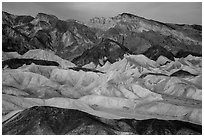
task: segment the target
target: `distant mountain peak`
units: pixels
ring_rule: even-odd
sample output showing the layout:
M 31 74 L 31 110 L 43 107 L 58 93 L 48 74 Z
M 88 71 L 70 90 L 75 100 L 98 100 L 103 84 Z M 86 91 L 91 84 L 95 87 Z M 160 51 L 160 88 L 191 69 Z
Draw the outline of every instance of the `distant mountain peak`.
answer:
M 129 13 L 121 13 L 123 14 L 118 14 L 122 16 L 123 16 L 136 17 L 136 15 Z
M 134 19 L 132 20 L 137 19 L 146 19 L 144 18 L 130 13 L 120 13 L 122 14 L 118 14 L 117 16 L 111 18 L 114 19 L 118 20 L 123 19 L 129 19 L 131 20 Z
M 55 26 L 57 21 L 59 20 L 56 16 L 48 14 L 42 13 L 38 13 L 35 18 L 32 22 L 34 24 L 36 24 L 40 21 L 44 21 L 52 25 L 53 26 Z
M 40 13 L 38 13 L 36 16 L 36 18 L 40 18 L 43 19 L 41 18 L 52 20 L 57 20 L 59 19 L 55 16 L 50 14 Z
M 39 13 L 35 16 L 38 17 L 45 16 L 46 17 L 50 17 L 57 18 L 55 15 L 43 13 Z

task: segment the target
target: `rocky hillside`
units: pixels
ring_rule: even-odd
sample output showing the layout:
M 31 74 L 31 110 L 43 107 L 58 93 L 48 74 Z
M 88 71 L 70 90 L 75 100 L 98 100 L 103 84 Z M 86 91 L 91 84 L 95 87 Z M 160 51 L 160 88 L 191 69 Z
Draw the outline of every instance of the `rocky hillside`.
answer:
M 112 62 L 122 59 L 124 54 L 128 53 L 137 54 L 145 54 L 148 58 L 156 60 L 161 54 L 174 61 L 174 57 L 185 57 L 190 54 L 198 56 L 201 56 L 202 48 L 202 27 L 198 25 L 175 24 L 163 23 L 154 20 L 150 20 L 127 13 L 120 14 L 114 17 L 106 18 L 98 18 L 98 17 L 91 19 L 86 24 L 75 20 L 68 20 L 64 21 L 60 20 L 55 16 L 42 13 L 37 14 L 36 18 L 29 16 L 21 16 L 13 15 L 2 11 L 3 29 L 3 37 L 2 41 L 3 47 L 3 51 L 8 52 L 18 52 L 19 54 L 23 54 L 31 49 L 44 49 L 51 50 L 62 58 L 73 62 L 77 65 L 82 66 L 88 63 L 93 62 L 97 65 L 107 61 Z

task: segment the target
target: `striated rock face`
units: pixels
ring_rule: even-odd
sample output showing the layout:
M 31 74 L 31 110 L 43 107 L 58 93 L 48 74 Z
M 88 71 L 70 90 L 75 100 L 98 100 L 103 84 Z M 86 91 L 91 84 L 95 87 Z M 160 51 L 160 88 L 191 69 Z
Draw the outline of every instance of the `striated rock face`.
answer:
M 109 54 L 114 54 L 109 52 L 105 55 L 103 50 L 108 51 L 111 49 L 108 45 L 113 45 L 112 42 L 103 42 L 104 39 L 110 39 L 129 49 L 134 54 L 144 54 L 156 61 L 160 53 L 169 59 L 173 60 L 173 57 L 185 57 L 190 54 L 198 56 L 201 56 L 202 31 L 202 27 L 198 25 L 175 24 L 171 24 L 150 20 L 127 13 L 123 13 L 113 17 L 108 18 L 100 17 L 102 18 L 97 17 L 84 24 L 75 20 L 69 20 L 63 21 L 58 19 L 57 16 L 40 13 L 34 18 L 30 16 L 17 16 L 2 11 L 3 34 L 2 38 L 3 51 L 8 52 L 16 52 L 23 54 L 31 49 L 49 49 L 62 58 L 73 62 L 80 66 L 93 62 L 98 65 L 103 56 L 108 58 Z M 119 54 L 108 60 L 111 62 L 119 60 L 127 52 L 120 48 Z M 97 49 L 98 51 L 94 62 L 91 56 L 90 55 Z M 117 47 L 117 45 L 111 47 Z

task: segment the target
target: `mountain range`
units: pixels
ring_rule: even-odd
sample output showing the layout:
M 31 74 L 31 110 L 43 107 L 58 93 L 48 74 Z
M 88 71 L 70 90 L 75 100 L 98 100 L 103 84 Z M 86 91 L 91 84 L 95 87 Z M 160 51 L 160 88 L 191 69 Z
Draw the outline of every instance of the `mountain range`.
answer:
M 42 13 L 38 13 L 36 17 L 28 16 L 20 16 L 7 13 L 3 11 L 2 14 L 2 46 L 4 52 L 18 52 L 19 54 L 23 54 L 31 49 L 44 49 L 52 51 L 57 55 L 64 59 L 71 61 L 77 65 L 82 66 L 91 62 L 92 62 L 96 65 L 103 65 L 107 61 L 112 63 L 123 58 L 124 54 L 143 54 L 149 58 L 155 60 L 161 55 L 166 57 L 171 60 L 174 60 L 174 57 L 185 57 L 190 54 L 198 56 L 202 56 L 202 26 L 198 25 L 176 24 L 164 23 L 152 20 L 150 20 L 127 13 L 123 13 L 113 17 L 108 18 L 100 17 L 102 18 L 96 17 L 91 19 L 87 22 L 83 23 L 76 20 L 65 20 L 67 21 L 60 20 L 55 16 Z

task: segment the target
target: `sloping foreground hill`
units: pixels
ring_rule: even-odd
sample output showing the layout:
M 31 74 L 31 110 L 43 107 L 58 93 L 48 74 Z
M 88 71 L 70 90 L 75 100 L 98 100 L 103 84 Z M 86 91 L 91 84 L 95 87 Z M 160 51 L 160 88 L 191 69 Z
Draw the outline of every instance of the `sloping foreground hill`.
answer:
M 162 134 L 169 135 L 174 134 L 179 135 L 183 135 L 187 134 L 192 135 L 199 135 L 202 128 L 197 125 L 179 121 L 168 120 L 168 121 L 153 119 L 146 120 L 124 119 L 108 119 L 99 117 L 80 111 L 72 109 L 67 109 L 45 106 L 39 106 L 37 107 L 33 107 L 16 114 L 13 118 L 13 120 L 9 120 L 4 122 L 3 134 L 19 134 L 34 135 L 38 134 L 45 135 L 64 135 L 62 134 L 71 135 L 136 135 L 151 135 Z
M 202 118 L 202 58 L 190 55 L 184 58 L 177 58 L 173 61 L 161 56 L 155 61 L 148 58 L 143 55 L 125 55 L 124 59 L 111 63 L 106 62 L 103 66 L 97 66 L 94 68 L 103 73 L 99 73 L 92 71 L 83 71 L 83 69 L 69 69 L 75 67 L 69 64 L 66 66 L 46 66 L 33 63 L 29 65 L 23 65 L 15 69 L 11 69 L 5 66 L 2 73 L 2 108 L 3 122 L 2 128 L 3 134 L 201 134 Z M 24 59 L 36 59 L 33 55 L 25 54 L 17 58 Z M 45 52 L 38 52 L 43 53 L 38 59 L 50 61 L 50 56 L 44 56 Z M 64 59 L 54 58 L 55 61 L 62 63 Z

